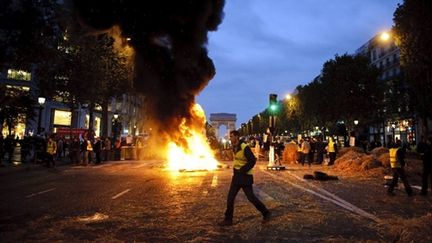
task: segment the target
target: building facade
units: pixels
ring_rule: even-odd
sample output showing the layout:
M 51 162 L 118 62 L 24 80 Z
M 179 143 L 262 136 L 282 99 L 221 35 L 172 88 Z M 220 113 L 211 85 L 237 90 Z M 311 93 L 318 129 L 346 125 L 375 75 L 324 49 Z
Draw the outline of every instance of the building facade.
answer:
M 11 133 L 15 137 L 33 136 L 39 133 L 46 135 L 57 133 L 61 134 L 67 137 L 70 133 L 64 131 L 71 130 L 84 130 L 89 129 L 90 120 L 89 111 L 87 104 L 79 104 L 73 110 L 65 103 L 60 100 L 52 99 L 39 99 L 39 89 L 35 78 L 31 72 L 21 70 L 10 69 L 0 72 L 0 85 L 4 85 L 8 89 L 17 89 L 22 91 L 34 100 L 34 112 L 36 116 L 34 119 L 22 119 L 12 128 Z M 144 101 L 142 96 L 124 94 L 118 99 L 112 99 L 108 107 L 108 119 L 107 126 L 108 136 L 119 136 L 138 135 L 142 133 L 139 121 L 144 118 L 144 113 L 140 111 Z M 102 136 L 102 110 L 101 106 L 95 105 L 93 115 L 93 127 L 96 136 Z M 9 135 L 9 128 L 3 123 L 2 135 L 5 136 Z M 114 135 L 113 124 L 117 125 L 116 129 L 118 129 Z
M 416 142 L 417 134 L 417 124 L 414 112 L 409 105 L 408 85 L 404 79 L 400 64 L 400 50 L 396 44 L 394 39 L 389 32 L 384 32 L 376 35 L 355 51 L 355 55 L 362 55 L 367 56 L 370 60 L 372 65 L 376 66 L 382 70 L 382 74 L 380 78 L 386 88 L 384 94 L 384 102 L 385 106 L 382 112 L 384 119 L 381 124 L 376 124 L 369 127 L 369 140 L 379 140 L 384 144 L 392 141 L 399 140 L 407 143 Z

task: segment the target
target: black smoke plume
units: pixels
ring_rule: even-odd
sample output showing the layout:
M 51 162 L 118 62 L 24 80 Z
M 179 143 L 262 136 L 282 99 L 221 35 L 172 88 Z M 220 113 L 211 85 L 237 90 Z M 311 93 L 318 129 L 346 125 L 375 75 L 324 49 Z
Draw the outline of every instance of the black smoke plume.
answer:
M 134 88 L 146 96 L 146 112 L 151 116 L 153 123 L 159 131 L 172 139 L 179 135 L 178 126 L 184 117 L 188 123 L 192 122 L 191 107 L 195 102 L 195 96 L 205 87 L 215 74 L 215 67 L 207 52 L 207 35 L 209 31 L 215 31 L 222 20 L 223 14 L 224 0 L 147 0 L 143 1 L 131 0 L 109 0 L 105 1 L 85 0 L 75 0 L 73 3 L 78 17 L 82 22 L 96 30 L 106 30 L 115 25 L 120 26 L 123 38 L 130 38 L 130 45 L 135 49 L 135 71 Z

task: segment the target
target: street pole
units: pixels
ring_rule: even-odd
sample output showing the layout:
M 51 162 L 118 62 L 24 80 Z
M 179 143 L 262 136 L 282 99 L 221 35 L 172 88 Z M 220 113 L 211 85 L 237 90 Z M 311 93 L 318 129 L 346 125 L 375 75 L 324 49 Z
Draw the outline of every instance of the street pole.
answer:
M 41 122 L 42 110 L 42 106 L 39 106 L 39 112 L 38 119 L 37 134 L 40 134 L 41 130 Z
M 37 130 L 37 134 L 40 134 L 41 132 L 41 121 L 43 105 L 45 104 L 46 98 L 44 97 L 38 97 L 39 108 L 38 125 Z

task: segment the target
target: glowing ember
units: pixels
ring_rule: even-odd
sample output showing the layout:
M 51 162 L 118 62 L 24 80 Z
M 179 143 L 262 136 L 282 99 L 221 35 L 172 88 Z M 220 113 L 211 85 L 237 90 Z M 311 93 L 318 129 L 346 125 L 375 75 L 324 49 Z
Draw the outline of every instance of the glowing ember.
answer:
M 168 145 L 168 168 L 171 170 L 185 170 L 189 171 L 194 170 L 213 170 L 217 168 L 217 161 L 214 157 L 214 154 L 206 140 L 205 136 L 198 128 L 192 127 L 188 127 L 184 120 L 180 127 L 185 144 L 180 145 L 174 142 L 170 142 Z M 203 126 L 196 126 L 204 129 L 205 120 L 204 113 L 201 107 L 197 104 L 192 108 L 192 112 L 196 119 Z

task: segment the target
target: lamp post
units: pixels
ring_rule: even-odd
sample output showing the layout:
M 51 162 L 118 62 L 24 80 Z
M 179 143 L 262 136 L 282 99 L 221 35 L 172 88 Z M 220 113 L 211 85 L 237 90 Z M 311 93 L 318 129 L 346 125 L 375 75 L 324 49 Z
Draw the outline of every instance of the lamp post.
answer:
M 112 130 L 113 135 L 113 139 L 115 142 L 117 138 L 118 128 L 118 119 L 119 115 L 116 111 L 113 115 L 114 120 L 113 123 L 113 132 Z
M 45 104 L 46 98 L 44 97 L 38 97 L 39 108 L 38 123 L 37 130 L 37 134 L 40 134 L 41 132 L 41 121 L 43 105 Z
M 352 141 L 350 141 L 350 146 L 355 146 L 359 145 L 358 136 L 357 126 L 359 122 L 356 118 L 353 122 L 354 123 L 354 127 L 352 136 L 354 140 Z
M 392 127 L 393 142 L 396 142 L 395 137 L 395 132 L 396 124 L 394 123 L 393 122 L 391 126 L 392 126 Z

